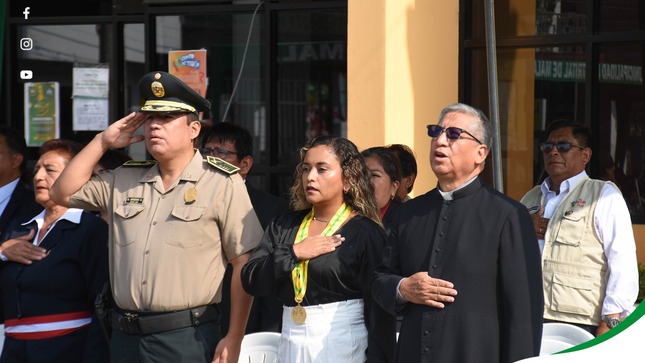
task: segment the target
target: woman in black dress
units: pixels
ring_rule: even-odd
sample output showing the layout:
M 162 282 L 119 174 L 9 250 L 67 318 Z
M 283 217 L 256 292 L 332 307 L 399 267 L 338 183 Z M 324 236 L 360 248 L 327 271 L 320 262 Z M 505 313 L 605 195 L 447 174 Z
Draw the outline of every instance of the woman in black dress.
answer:
M 242 280 L 245 289 L 254 296 L 264 296 L 273 291 L 283 303 L 283 325 L 279 350 L 279 355 L 283 362 L 362 362 L 376 360 L 371 358 L 378 348 L 371 344 L 381 331 L 374 325 L 378 321 L 370 293 L 374 267 L 381 259 L 386 240 L 376 205 L 369 171 L 355 145 L 346 139 L 324 136 L 314 140 L 302 149 L 300 163 L 295 173 L 295 181 L 291 191 L 291 202 L 295 212 L 276 218 L 267 229 L 263 238 L 242 271 Z

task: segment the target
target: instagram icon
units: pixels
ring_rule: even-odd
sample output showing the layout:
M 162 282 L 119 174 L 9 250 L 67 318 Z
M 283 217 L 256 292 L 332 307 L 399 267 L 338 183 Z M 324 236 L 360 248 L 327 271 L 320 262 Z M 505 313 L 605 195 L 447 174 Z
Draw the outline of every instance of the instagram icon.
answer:
M 20 48 L 23 50 L 31 50 L 33 47 L 33 40 L 30 38 L 22 38 L 20 41 Z

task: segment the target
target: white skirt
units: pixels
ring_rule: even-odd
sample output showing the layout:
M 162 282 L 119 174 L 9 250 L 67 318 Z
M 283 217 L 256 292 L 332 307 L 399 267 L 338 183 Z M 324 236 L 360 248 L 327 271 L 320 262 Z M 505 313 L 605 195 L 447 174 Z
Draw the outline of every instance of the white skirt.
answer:
M 304 324 L 296 324 L 293 320 L 291 315 L 292 307 L 283 306 L 282 329 L 278 354 L 281 363 L 364 363 L 367 359 L 366 354 L 368 335 L 364 320 L 364 306 L 362 298 L 346 301 L 310 306 L 305 307 L 307 315 Z

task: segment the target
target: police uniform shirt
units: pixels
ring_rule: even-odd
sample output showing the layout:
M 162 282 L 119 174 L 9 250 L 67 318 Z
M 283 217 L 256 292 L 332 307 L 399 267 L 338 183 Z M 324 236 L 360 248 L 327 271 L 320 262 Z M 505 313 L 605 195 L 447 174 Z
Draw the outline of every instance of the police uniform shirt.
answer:
M 115 300 L 118 306 L 128 310 L 157 312 L 179 310 L 219 302 L 221 298 L 221 283 L 227 262 L 253 249 L 260 241 L 263 233 L 249 199 L 244 182 L 238 174 L 229 175 L 207 163 L 198 151 L 175 183 L 165 190 L 157 165 L 136 167 L 123 167 L 95 176 L 70 198 L 70 207 L 106 211 L 110 217 L 110 273 Z

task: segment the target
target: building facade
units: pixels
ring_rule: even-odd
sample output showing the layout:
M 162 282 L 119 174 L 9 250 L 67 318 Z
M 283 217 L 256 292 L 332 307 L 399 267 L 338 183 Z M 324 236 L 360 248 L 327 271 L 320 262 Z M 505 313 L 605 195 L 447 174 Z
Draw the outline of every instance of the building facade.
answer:
M 315 136 L 329 134 L 348 137 L 361 148 L 394 143 L 410 145 L 417 155 L 419 174 L 413 193 L 418 195 L 434 187 L 436 180 L 428 165 L 429 141 L 425 126 L 435 122 L 441 108 L 458 100 L 488 111 L 488 84 L 485 33 L 484 0 L 435 1 L 417 0 L 354 0 L 350 1 L 294 0 L 180 1 L 174 0 L 106 0 L 72 1 L 55 9 L 34 4 L 27 10 L 24 2 L 5 1 L 2 89 L 3 122 L 26 131 L 36 149 L 40 136 L 48 137 L 56 130 L 60 136 L 86 142 L 104 125 L 138 108 L 137 80 L 147 71 L 194 66 L 192 57 L 182 63 L 169 56 L 175 51 L 205 51 L 206 95 L 213 105 L 212 112 L 204 117 L 205 125 L 222 120 L 241 124 L 251 130 L 255 140 L 255 165 L 248 180 L 261 189 L 285 196 L 291 183 L 297 148 Z M 594 154 L 588 172 L 594 177 L 612 179 L 619 185 L 632 213 L 640 260 L 645 262 L 645 91 L 642 78 L 645 48 L 645 4 L 638 0 L 495 0 L 495 21 L 502 161 L 505 193 L 516 199 L 544 177 L 539 145 L 549 122 L 563 118 L 575 119 L 592 127 Z M 135 158 L 147 158 L 142 144 L 127 150 Z M 493 180 L 490 166 L 485 177 Z

